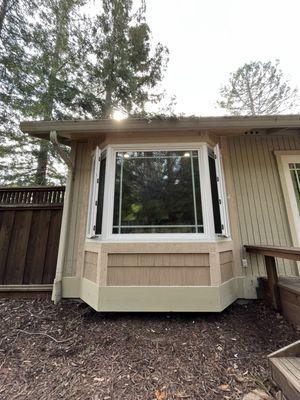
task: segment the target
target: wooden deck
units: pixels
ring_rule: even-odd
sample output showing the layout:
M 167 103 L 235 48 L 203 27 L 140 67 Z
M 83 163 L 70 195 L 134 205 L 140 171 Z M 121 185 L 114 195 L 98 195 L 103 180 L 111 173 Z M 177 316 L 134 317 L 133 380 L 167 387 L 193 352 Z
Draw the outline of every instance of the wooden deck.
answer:
M 252 253 L 260 254 L 264 256 L 266 265 L 268 284 L 268 289 L 272 300 L 272 304 L 275 309 L 282 312 L 286 318 L 296 326 L 300 326 L 300 277 L 278 277 L 277 274 L 276 263 L 275 258 L 294 259 L 292 260 L 300 261 L 300 248 L 294 248 L 275 246 L 247 246 L 245 248 L 247 252 Z
M 284 316 L 291 322 L 296 326 L 300 327 L 300 277 L 279 277 L 278 283 L 280 303 L 281 303 L 281 310 Z
M 284 348 L 268 356 L 273 378 L 282 391 L 287 400 L 300 400 L 300 340 L 291 345 Z

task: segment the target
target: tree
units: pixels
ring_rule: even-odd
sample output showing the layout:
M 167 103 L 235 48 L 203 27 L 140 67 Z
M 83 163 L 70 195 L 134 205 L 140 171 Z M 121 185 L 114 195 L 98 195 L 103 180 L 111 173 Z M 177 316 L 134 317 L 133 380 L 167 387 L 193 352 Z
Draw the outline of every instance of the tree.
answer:
M 298 101 L 298 92 L 296 88 L 291 88 L 288 81 L 279 67 L 279 62 L 277 59 L 275 63 L 269 62 L 264 63 L 259 61 L 255 62 L 246 63 L 235 72 L 231 74 L 228 84 L 223 86 L 220 91 L 222 99 L 218 103 L 219 106 L 233 115 L 266 115 L 288 113 L 292 113 L 296 108 Z
M 2 0 L 0 7 L 0 158 L 0 180 L 7 183 L 24 184 L 30 182 L 30 177 L 32 173 L 34 158 L 29 144 L 30 140 L 19 131 L 18 124 L 21 117 L 20 106 L 24 97 L 24 88 L 28 73 L 26 69 L 28 59 L 27 48 L 30 28 L 29 15 L 37 9 L 37 4 L 35 0 L 30 2 L 27 0 Z
M 6 138 L 5 142 L 2 146 L 5 166 L 7 154 L 15 153 L 19 157 L 10 157 L 10 170 L 15 172 L 4 175 L 7 182 L 22 183 L 33 183 L 39 185 L 45 185 L 50 179 L 55 182 L 64 180 L 65 170 L 57 167 L 60 163 L 60 159 L 49 142 L 26 138 L 17 128 L 20 119 L 41 119 L 48 120 L 53 119 L 70 118 L 77 115 L 74 111 L 74 98 L 78 95 L 76 71 L 81 58 L 80 45 L 76 38 L 76 33 L 79 22 L 78 11 L 85 2 L 84 0 L 38 0 L 34 2 L 26 0 L 7 0 L 9 6 L 5 13 L 4 28 L 5 36 L 2 41 L 1 54 L 1 85 L 4 89 L 1 96 L 2 128 Z M 21 158 L 19 151 L 22 147 Z M 30 17 L 33 12 L 34 18 Z
M 0 10 L 0 23 L 3 14 L 3 28 L 9 41 L 3 40 L 0 55 L 0 84 L 4 89 L 0 98 L 0 105 L 4 119 L 0 130 L 5 133 L 6 138 L 2 144 L 0 139 L 0 182 L 24 184 L 31 183 L 42 185 L 63 180 L 65 173 L 59 174 L 59 157 L 49 142 L 32 139 L 21 134 L 17 127 L 20 119 L 33 119 L 42 120 L 80 118 L 110 118 L 114 109 L 121 109 L 132 115 L 136 112 L 144 112 L 145 104 L 150 101 L 160 101 L 161 95 L 155 92 L 167 62 L 167 49 L 159 43 L 153 51 L 151 44 L 150 30 L 145 21 L 145 7 L 144 3 L 134 12 L 131 0 L 103 0 L 100 14 L 91 19 L 82 14 L 82 7 L 88 0 L 4 0 Z M 18 35 L 14 35 L 8 15 L 18 16 L 21 21 L 14 26 L 18 31 Z M 10 173 L 6 174 L 8 155 L 10 155 Z M 16 145 L 15 138 L 22 141 Z M 18 14 L 21 5 L 22 12 Z
M 90 101 L 90 110 L 93 118 L 110 118 L 114 110 L 121 110 L 131 115 L 137 112 L 144 112 L 146 103 L 151 102 L 158 102 L 161 98 L 161 94 L 155 92 L 156 85 L 161 81 L 163 72 L 166 66 L 168 49 L 159 43 L 152 52 L 150 30 L 145 20 L 145 4 L 143 0 L 137 11 L 133 11 L 133 0 L 103 0 L 103 12 L 95 18 L 90 31 L 89 42 L 89 54 L 86 60 L 85 68 L 88 75 L 88 87 L 86 101 Z

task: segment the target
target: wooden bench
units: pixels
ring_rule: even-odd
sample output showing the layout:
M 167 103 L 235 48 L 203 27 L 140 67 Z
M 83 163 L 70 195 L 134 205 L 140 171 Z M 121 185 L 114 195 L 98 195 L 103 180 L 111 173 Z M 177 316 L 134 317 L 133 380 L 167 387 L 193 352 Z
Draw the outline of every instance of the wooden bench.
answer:
M 300 340 L 292 344 L 269 355 L 268 357 L 272 375 L 273 380 L 275 381 L 282 391 L 284 396 L 288 400 L 300 400 Z

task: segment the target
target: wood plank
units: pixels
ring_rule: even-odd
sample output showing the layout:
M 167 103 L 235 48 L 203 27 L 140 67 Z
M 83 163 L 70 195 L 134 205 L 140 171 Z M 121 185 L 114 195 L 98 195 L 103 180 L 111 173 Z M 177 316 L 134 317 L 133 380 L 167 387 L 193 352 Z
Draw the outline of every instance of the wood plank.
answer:
M 265 256 L 266 271 L 267 271 L 269 289 L 271 294 L 273 307 L 277 310 L 280 310 L 280 295 L 279 290 L 277 285 L 278 281 L 275 258 L 269 256 Z
M 289 376 L 289 380 L 293 383 L 299 392 L 299 396 L 300 394 L 300 369 L 299 371 L 300 365 L 299 361 L 300 360 L 295 357 L 285 357 L 281 358 L 276 358 L 279 359 L 281 362 L 283 366 L 288 372 Z
M 300 400 L 300 381 L 291 375 L 290 371 L 282 361 L 282 359 L 277 357 L 269 359 L 272 371 L 272 375 L 274 380 L 278 385 L 281 389 L 288 400 Z
M 299 306 L 293 304 L 293 303 L 283 300 L 281 303 L 282 311 L 287 320 L 288 320 L 294 325 L 297 327 L 300 327 L 300 310 Z
M 280 277 L 278 282 L 278 286 L 281 288 L 285 289 L 296 294 L 300 294 L 300 277 Z
M 233 261 L 233 270 L 235 276 L 239 276 L 244 275 L 244 270 L 241 268 L 240 253 L 241 244 L 239 230 L 240 229 L 239 224 L 237 205 L 237 201 L 235 187 L 233 177 L 231 157 L 229 150 L 229 143 L 226 137 L 221 137 L 220 140 L 221 160 L 222 164 L 225 182 L 227 199 L 228 207 L 230 230 L 232 239 L 234 243 L 234 247 L 232 251 Z
M 279 246 L 261 245 L 246 245 L 244 246 L 247 252 L 252 253 L 260 254 L 274 257 L 291 259 L 296 260 L 300 260 L 300 248 L 292 247 Z
M 209 266 L 209 254 L 159 254 L 155 253 L 151 254 L 126 254 L 108 254 L 108 266 L 121 266 L 140 267 L 144 266 L 151 267 L 151 266 L 162 267 L 168 266 L 175 267 L 180 267 L 185 266 L 190 267 L 205 266 Z
M 47 210 L 42 210 L 40 211 L 33 211 L 30 233 L 26 258 L 23 282 L 25 284 L 41 284 L 42 282 L 45 260 L 49 227 L 51 215 L 51 211 Z
M 187 286 L 210 285 L 210 271 L 208 267 L 200 267 L 196 268 L 180 267 L 175 268 L 171 267 L 155 267 L 142 267 L 138 268 L 134 267 L 108 267 L 107 274 L 107 285 L 110 286 Z
M 14 211 L 10 211 L 8 212 L 0 212 L 2 216 L 2 221 L 0 231 L 0 284 L 4 283 L 4 279 L 6 270 L 7 260 L 9 250 L 9 246 L 14 223 L 15 213 Z
M 300 357 L 289 357 L 288 360 L 293 366 L 294 368 L 295 373 L 296 371 L 296 375 L 300 381 Z
M 225 252 L 221 252 L 220 255 L 220 263 L 221 265 L 229 262 L 233 260 L 233 255 L 232 251 L 227 251 Z
M 221 281 L 222 283 L 227 281 L 233 278 L 233 268 L 232 261 L 230 261 L 230 262 L 222 264 L 220 268 L 221 270 Z
M 267 358 L 278 357 L 300 357 L 300 340 L 297 341 L 276 351 L 267 356 L 269 357 Z
M 46 251 L 45 261 L 42 280 L 42 283 L 47 284 L 52 284 L 54 280 L 57 260 L 59 243 L 61 224 L 62 214 L 62 210 L 52 210 L 51 213 L 48 236 Z
M 86 251 L 85 250 L 84 261 L 83 276 L 87 279 L 93 281 L 91 282 L 97 282 L 97 273 L 98 259 L 98 255 L 100 258 L 100 254 L 99 256 L 98 253 Z
M 293 304 L 299 307 L 299 315 L 300 313 L 300 285 L 298 288 L 298 293 L 293 292 L 285 288 L 280 287 L 280 295 L 281 301 L 285 301 Z
M 20 211 L 16 212 L 13 229 L 11 237 L 7 260 L 6 273 L 4 279 L 4 284 L 22 284 L 23 280 L 24 270 L 28 243 L 30 231 L 32 215 L 33 211 Z

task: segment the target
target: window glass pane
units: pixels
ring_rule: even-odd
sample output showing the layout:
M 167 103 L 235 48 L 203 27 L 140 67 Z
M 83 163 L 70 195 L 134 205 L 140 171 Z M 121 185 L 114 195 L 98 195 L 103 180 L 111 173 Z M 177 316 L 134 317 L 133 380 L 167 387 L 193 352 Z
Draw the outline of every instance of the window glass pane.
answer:
M 290 171 L 292 179 L 295 195 L 298 207 L 299 212 L 300 214 L 300 167 L 299 169 L 295 169 Z
M 115 193 L 114 204 L 113 233 L 203 233 L 202 208 L 201 206 L 198 151 L 149 151 L 145 152 L 117 152 L 116 161 Z
M 218 192 L 217 181 L 216 168 L 214 155 L 210 154 L 208 158 L 209 160 L 209 169 L 210 173 L 211 189 L 212 197 L 213 209 L 215 232 L 221 234 L 222 232 L 222 228 L 220 210 L 219 196 Z
M 101 234 L 102 230 L 102 224 L 103 208 L 104 188 L 105 178 L 106 162 L 106 158 L 105 153 L 101 158 L 100 166 L 99 187 L 97 205 L 96 229 L 96 231 L 97 235 Z

